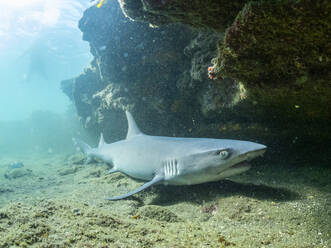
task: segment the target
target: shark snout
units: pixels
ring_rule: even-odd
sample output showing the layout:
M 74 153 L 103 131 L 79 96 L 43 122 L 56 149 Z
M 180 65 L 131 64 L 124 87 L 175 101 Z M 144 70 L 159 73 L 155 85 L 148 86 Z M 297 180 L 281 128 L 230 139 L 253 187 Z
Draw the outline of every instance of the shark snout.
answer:
M 263 156 L 266 150 L 266 148 L 261 149 L 257 150 L 247 153 L 249 154 L 246 154 L 247 157 L 246 158 L 247 161 L 250 161 L 255 158 L 261 156 Z
M 261 144 L 250 142 L 249 146 L 245 146 L 245 149 L 243 149 L 239 152 L 239 156 L 238 157 L 243 161 L 249 161 L 259 156 L 263 156 L 267 148 L 266 146 Z

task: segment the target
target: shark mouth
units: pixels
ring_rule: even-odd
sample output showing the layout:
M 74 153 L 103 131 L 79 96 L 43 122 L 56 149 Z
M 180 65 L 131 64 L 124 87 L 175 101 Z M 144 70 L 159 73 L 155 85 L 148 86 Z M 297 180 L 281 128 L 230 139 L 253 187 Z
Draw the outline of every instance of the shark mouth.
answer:
M 238 163 L 230 167 L 229 169 L 240 169 L 250 167 L 252 166 L 247 162 L 249 161 L 244 161 L 239 163 Z
M 245 153 L 240 156 L 241 157 L 245 157 L 245 160 L 242 162 L 246 161 L 250 161 L 255 158 L 261 156 L 263 156 L 266 150 L 266 148 L 264 148 L 262 149 L 256 150 Z
M 266 148 L 263 148 L 261 149 L 250 151 L 240 155 L 239 158 L 242 158 L 242 161 L 237 164 L 241 164 L 243 162 L 248 162 L 256 158 L 256 157 L 263 156 L 266 150 Z
M 263 155 L 266 150 L 266 148 L 258 150 L 257 150 L 245 153 L 239 156 L 243 159 L 239 162 L 234 164 L 228 168 L 219 173 L 219 175 L 221 175 L 224 177 L 228 177 L 245 172 L 251 168 L 251 166 L 248 162 L 255 158 L 259 156 L 263 156 Z
M 246 157 L 246 159 L 241 162 L 237 163 L 230 167 L 231 168 L 237 168 L 237 169 L 245 167 L 250 167 L 250 164 L 247 162 L 249 162 L 255 158 L 261 156 L 263 156 L 266 150 L 266 148 L 262 148 L 264 149 L 257 150 L 243 154 L 244 155 L 240 155 Z

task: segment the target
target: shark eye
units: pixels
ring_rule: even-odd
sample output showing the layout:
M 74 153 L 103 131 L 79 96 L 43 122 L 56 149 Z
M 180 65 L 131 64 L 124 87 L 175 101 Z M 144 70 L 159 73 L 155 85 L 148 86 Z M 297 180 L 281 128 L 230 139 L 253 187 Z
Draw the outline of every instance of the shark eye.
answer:
M 225 150 L 220 150 L 222 151 L 219 151 L 218 155 L 219 155 L 222 160 L 223 158 L 223 160 L 228 158 L 230 154 L 229 151 Z

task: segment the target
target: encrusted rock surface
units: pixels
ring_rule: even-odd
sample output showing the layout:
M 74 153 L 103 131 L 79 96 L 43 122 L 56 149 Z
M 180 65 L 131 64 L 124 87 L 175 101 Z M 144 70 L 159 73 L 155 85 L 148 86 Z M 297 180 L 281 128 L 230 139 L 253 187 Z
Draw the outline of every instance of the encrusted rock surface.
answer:
M 330 1 L 319 0 L 315 1 L 307 0 L 293 1 L 275 1 L 253 2 L 245 6 L 231 26 L 226 31 L 224 39 L 220 40 L 218 58 L 215 60 L 217 73 L 221 76 L 223 75 L 243 81 L 249 84 L 257 84 L 262 83 L 273 86 L 293 84 L 300 85 L 304 84 L 312 80 L 321 79 L 326 79 L 330 83 L 331 74 L 330 73 L 331 63 L 330 59 L 331 49 L 330 43 L 331 35 L 331 16 L 330 18 L 331 5 Z
M 223 31 L 227 26 L 233 22 L 237 14 L 248 0 L 236 0 L 232 1 L 222 0 L 118 0 L 125 15 L 132 19 L 147 22 L 153 25 L 160 25 L 172 23 L 182 23 L 187 24 L 196 28 L 204 28 L 219 31 Z
M 126 131 L 126 123 L 123 113 L 124 109 L 132 111 L 137 122 L 143 131 L 156 135 L 199 136 L 245 139 L 262 142 L 270 147 L 269 151 L 282 154 L 298 160 L 314 157 L 322 148 L 327 150 L 322 153 L 328 154 L 328 143 L 331 138 L 330 126 L 331 112 L 327 106 L 331 105 L 330 60 L 330 18 L 327 14 L 330 7 L 328 1 L 247 1 L 233 1 L 227 4 L 222 1 L 188 1 L 136 1 L 105 2 L 100 8 L 92 7 L 85 12 L 79 26 L 83 33 L 83 39 L 89 42 L 94 59 L 84 73 L 71 81 L 63 82 L 63 89 L 74 101 L 79 115 L 85 127 L 97 135 L 103 131 L 107 142 L 123 137 Z M 187 24 L 195 29 L 177 25 L 163 26 L 161 25 L 176 22 Z M 121 7 L 127 16 L 140 22 L 133 22 L 122 14 Z M 209 65 L 213 74 L 208 79 L 208 69 Z M 159 26 L 159 28 L 151 28 L 148 23 Z M 216 4 L 223 4 L 223 10 Z
M 16 169 L 7 170 L 5 174 L 4 173 L 4 177 L 11 180 L 11 179 L 15 179 L 28 176 L 30 177 L 33 176 L 32 171 L 28 169 L 20 168 L 14 168 Z
M 137 120 L 144 119 L 151 113 L 163 114 L 171 108 L 172 102 L 178 95 L 176 91 L 176 81 L 179 74 L 188 67 L 183 50 L 186 44 L 188 44 L 194 32 L 181 26 L 174 26 L 157 29 L 152 28 L 146 23 L 133 22 L 125 18 L 119 6 L 115 1 L 103 4 L 102 8 L 93 7 L 87 10 L 80 22 L 79 26 L 83 33 L 83 39 L 89 42 L 91 47 L 91 52 L 94 56 L 91 67 L 86 69 L 84 73 L 75 79 L 72 88 L 72 97 L 76 105 L 78 113 L 86 127 L 98 133 L 102 131 L 107 138 L 117 138 L 126 132 L 122 127 L 125 122 L 122 113 L 123 109 L 128 109 L 135 113 Z M 160 129 L 171 126 L 171 119 L 160 121 L 156 120 L 156 125 L 161 124 Z M 63 88 L 70 93 L 70 87 L 68 83 L 63 83 Z

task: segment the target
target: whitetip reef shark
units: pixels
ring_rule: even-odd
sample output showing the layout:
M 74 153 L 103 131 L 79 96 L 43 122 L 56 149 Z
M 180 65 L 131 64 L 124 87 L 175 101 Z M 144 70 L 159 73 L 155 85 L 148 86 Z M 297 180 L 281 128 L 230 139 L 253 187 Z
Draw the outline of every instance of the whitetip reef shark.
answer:
M 128 197 L 149 187 L 155 184 L 162 183 L 166 185 L 190 185 L 216 181 L 247 171 L 251 166 L 246 162 L 262 154 L 266 151 L 266 146 L 257 143 L 246 141 L 226 139 L 198 138 L 186 138 L 155 136 L 146 135 L 140 131 L 135 121 L 130 113 L 126 110 L 126 115 L 128 122 L 128 132 L 125 140 L 121 140 L 110 144 L 105 143 L 102 133 L 98 148 L 92 148 L 84 142 L 74 139 L 74 141 L 89 159 L 93 158 L 97 158 L 113 166 L 109 173 L 121 172 L 133 178 L 143 180 L 148 182 L 129 193 L 122 195 L 109 198 L 107 200 L 118 200 Z

